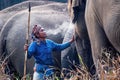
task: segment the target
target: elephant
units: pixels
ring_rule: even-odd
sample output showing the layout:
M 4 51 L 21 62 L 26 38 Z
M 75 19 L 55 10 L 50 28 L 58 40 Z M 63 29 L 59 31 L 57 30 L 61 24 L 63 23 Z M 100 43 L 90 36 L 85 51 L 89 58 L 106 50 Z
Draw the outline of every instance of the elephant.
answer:
M 85 14 L 85 19 L 87 27 L 87 30 L 89 35 L 91 46 L 93 59 L 94 61 L 94 63 L 98 71 L 98 60 L 100 55 L 101 55 L 103 50 L 106 49 L 114 53 L 111 53 L 112 56 L 116 55 L 116 53 L 120 54 L 120 14 L 119 16 L 120 12 L 120 0 L 87 0 Z
M 79 61 L 79 57 L 78 57 L 75 45 L 75 41 L 74 43 L 72 43 L 70 47 L 62 51 L 61 56 L 61 67 L 62 71 L 60 72 L 64 73 L 64 74 L 65 77 L 69 77 L 69 74 L 68 76 L 65 74 L 69 73 L 69 70 L 73 69 L 71 70 L 75 70 L 75 66 L 73 65 L 77 65 L 80 64 Z M 69 27 L 64 37 L 63 42 L 63 43 L 69 40 L 73 37 L 74 33 L 74 28 L 72 24 L 70 22 Z
M 13 67 L 10 69 L 13 69 L 14 68 L 17 73 L 19 73 L 20 76 L 23 76 L 24 60 L 24 52 L 25 54 L 23 47 L 25 43 L 26 39 L 26 32 L 28 23 L 28 13 L 27 4 L 29 4 L 29 1 L 25 1 L 25 2 L 18 4 L 3 10 L 0 12 L 1 16 L 0 14 L 1 20 L 0 18 L 1 23 L 0 24 L 1 28 L 0 37 L 0 55 L 2 55 L 5 53 L 7 54 L 5 55 L 10 55 L 10 53 L 14 53 L 9 57 L 9 60 L 11 63 Z M 67 26 L 69 25 L 69 18 L 67 14 L 67 10 L 66 6 L 67 6 L 65 3 L 61 3 L 49 1 L 31 1 L 30 3 L 32 7 L 31 9 L 30 22 L 30 32 L 31 34 L 32 27 L 37 24 L 43 26 L 46 31 L 48 36 L 46 37 L 53 40 L 54 41 L 58 43 L 62 43 L 62 41 L 66 32 L 68 28 Z M 56 66 L 59 67 L 60 67 L 61 63 L 61 56 L 60 52 L 54 52 L 54 55 L 53 53 L 56 62 Z M 27 61 L 27 73 L 32 73 L 33 71 L 33 65 L 34 63 L 33 58 Z M 29 38 L 29 42 L 30 44 L 30 40 Z
M 71 48 L 69 48 L 63 52 L 65 54 L 61 54 L 63 60 L 61 64 L 62 64 L 63 67 L 67 67 L 68 69 L 68 66 L 64 65 L 68 63 L 66 62 L 65 62 L 67 58 L 67 56 L 73 56 L 70 58 L 74 59 L 70 61 L 76 61 L 77 64 L 80 64 L 85 66 L 86 68 L 92 75 L 95 74 L 96 70 L 95 72 L 95 67 L 92 65 L 94 65 L 92 57 L 91 46 L 88 34 L 86 25 L 85 20 L 85 16 L 84 18 L 85 12 L 86 1 L 84 0 L 69 0 L 68 3 L 68 9 L 71 20 L 71 22 L 70 20 L 72 26 L 74 26 L 73 31 L 75 39 L 75 44 L 74 44 L 76 48 L 72 48 L 71 50 Z M 81 56 L 82 60 L 84 64 L 81 64 L 79 60 L 78 56 Z M 69 34 L 68 36 L 65 36 L 64 40 L 69 40 L 67 39 L 71 36 Z M 78 4 L 75 2 L 73 1 L 80 1 L 80 4 Z M 74 53 L 74 54 L 70 54 L 70 52 L 71 52 L 74 51 Z M 75 54 L 75 52 L 76 52 L 78 54 Z M 68 51 L 67 52 L 67 53 L 64 52 Z M 75 58 L 72 57 L 75 56 Z M 67 33 L 65 34 L 67 35 Z M 73 51 L 72 49 L 73 49 L 74 49 Z M 75 49 L 77 50 L 75 51 Z

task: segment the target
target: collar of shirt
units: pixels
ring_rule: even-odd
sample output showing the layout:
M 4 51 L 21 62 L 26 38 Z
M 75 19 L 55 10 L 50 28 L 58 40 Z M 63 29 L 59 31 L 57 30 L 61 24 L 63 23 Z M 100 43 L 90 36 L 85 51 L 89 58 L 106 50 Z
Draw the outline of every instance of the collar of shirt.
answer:
M 38 45 L 42 44 L 46 44 L 46 40 L 42 41 L 38 39 L 36 41 Z

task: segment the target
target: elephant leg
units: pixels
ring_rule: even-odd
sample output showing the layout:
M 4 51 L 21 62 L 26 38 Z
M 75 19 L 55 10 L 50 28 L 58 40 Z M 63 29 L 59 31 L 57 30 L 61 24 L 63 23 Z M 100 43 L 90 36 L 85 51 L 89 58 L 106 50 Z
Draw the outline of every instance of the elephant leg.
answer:
M 98 62 L 99 62 L 99 58 L 102 54 L 102 50 L 104 49 L 108 49 L 109 47 L 113 48 L 108 39 L 106 36 L 105 32 L 104 32 L 102 20 L 101 18 L 102 18 L 98 13 L 97 8 L 96 10 L 94 5 L 95 4 L 93 4 L 88 1 L 87 0 L 88 3 L 86 9 L 85 16 L 87 28 L 90 40 L 92 50 L 92 54 L 96 69 L 96 70 L 100 69 L 97 67 L 99 67 Z
M 75 44 L 76 43 L 72 43 L 70 47 L 62 51 L 61 56 L 61 68 L 63 69 L 64 68 L 65 69 L 64 72 L 61 72 L 64 73 L 65 77 L 66 75 L 67 74 L 69 73 L 69 70 L 73 69 L 71 70 L 75 69 L 74 65 L 77 64 L 79 64 L 79 61 L 76 49 Z M 63 42 L 65 42 L 69 40 L 73 37 L 74 29 L 69 28 L 65 35 Z M 68 77 L 71 75 L 67 76 Z
M 67 48 L 66 50 L 62 51 L 61 64 L 62 65 L 61 68 L 63 72 L 61 73 L 65 74 L 63 75 L 68 78 L 69 77 L 71 76 L 69 75 L 65 75 L 67 74 L 68 74 L 71 69 L 74 70 L 75 70 L 75 66 L 73 65 L 78 65 L 79 63 L 77 52 L 75 48 L 75 44 L 72 44 L 72 47 Z M 63 71 L 63 69 L 64 69 L 64 70 Z
M 82 13 L 79 13 L 79 15 L 78 19 L 75 24 L 74 27 L 75 25 L 75 32 L 74 30 L 75 34 L 74 32 L 75 36 L 75 44 L 77 51 L 78 55 L 80 55 L 81 56 L 84 63 L 88 69 L 89 72 L 90 70 L 91 74 L 94 74 L 95 73 L 95 69 L 92 69 L 93 63 L 92 54 L 91 53 L 91 49 L 90 40 L 89 39 L 87 30 L 84 16 L 84 12 L 80 12 Z
M 0 54 L 0 59 L 3 59 L 6 55 L 7 54 L 6 51 L 7 51 L 6 48 L 6 38 L 4 37 L 2 41 L 1 39 L 2 43 L 1 46 L 2 44 Z
M 77 51 L 78 55 L 82 57 L 82 60 L 84 64 L 90 73 L 93 75 L 95 74 L 96 70 L 93 64 L 92 54 L 91 53 L 91 49 L 90 45 L 89 40 L 82 38 L 81 39 L 75 31 L 75 40 L 76 38 L 75 44 Z
M 104 25 L 104 31 L 105 31 L 106 35 L 110 42 L 118 52 L 119 51 L 118 53 L 120 55 L 120 21 L 119 20 L 120 20 L 120 15 L 118 13 L 120 13 L 120 8 L 114 7 L 113 11 L 114 10 L 113 13 L 110 14 L 111 16 L 107 16 L 109 18 L 106 21 L 105 25 Z M 119 7 L 120 7 L 120 4 Z M 120 1 L 119 1 L 120 2 Z M 109 14 L 109 13 L 108 14 Z

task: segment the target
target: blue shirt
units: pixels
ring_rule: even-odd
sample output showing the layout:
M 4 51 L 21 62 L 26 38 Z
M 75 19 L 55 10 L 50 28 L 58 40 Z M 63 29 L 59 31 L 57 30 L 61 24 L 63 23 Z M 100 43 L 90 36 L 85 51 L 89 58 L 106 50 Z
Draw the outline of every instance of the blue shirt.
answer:
M 45 41 L 41 41 L 38 43 L 37 41 L 33 41 L 30 45 L 28 49 L 28 56 L 26 57 L 31 58 L 33 55 L 35 59 L 35 63 L 43 64 L 44 65 L 53 65 L 54 63 L 52 55 L 52 51 L 59 51 L 63 50 L 68 47 L 70 46 L 70 42 L 68 42 L 61 44 L 55 43 L 54 41 L 47 39 Z

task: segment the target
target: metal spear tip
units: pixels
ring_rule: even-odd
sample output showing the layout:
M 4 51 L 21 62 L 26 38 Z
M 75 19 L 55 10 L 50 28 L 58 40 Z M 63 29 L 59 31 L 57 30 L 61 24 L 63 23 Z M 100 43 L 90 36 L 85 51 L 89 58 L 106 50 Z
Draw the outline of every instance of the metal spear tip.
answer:
M 31 10 L 31 6 L 29 1 L 29 13 Z

